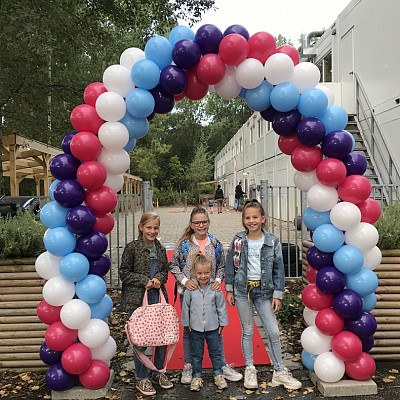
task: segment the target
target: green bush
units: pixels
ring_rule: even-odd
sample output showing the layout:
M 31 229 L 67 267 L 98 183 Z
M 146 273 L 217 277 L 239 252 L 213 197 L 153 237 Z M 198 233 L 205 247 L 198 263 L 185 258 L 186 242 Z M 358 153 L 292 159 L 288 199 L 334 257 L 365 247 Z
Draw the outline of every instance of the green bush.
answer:
M 210 184 L 206 184 L 204 185 L 199 185 L 199 193 L 202 194 L 214 194 L 214 185 Z
M 29 212 L 19 212 L 16 216 L 3 218 L 0 222 L 0 259 L 21 258 L 26 258 L 35 257 L 45 250 L 43 242 L 43 238 L 46 228 L 41 222 L 36 220 L 34 216 Z
M 167 189 L 163 188 L 159 189 L 155 188 L 153 188 L 154 195 L 158 200 L 158 205 L 161 206 L 167 206 L 174 205 L 178 202 L 179 194 L 178 192 L 173 190 L 170 188 Z
M 285 294 L 282 303 L 282 307 L 279 312 L 277 316 L 278 319 L 284 329 L 289 329 L 293 322 L 303 317 L 303 313 L 304 305 L 300 294 Z
M 377 246 L 382 250 L 400 249 L 400 202 L 396 202 L 389 206 L 386 206 L 381 215 L 379 219 L 374 225 L 378 231 L 379 235 L 379 238 Z

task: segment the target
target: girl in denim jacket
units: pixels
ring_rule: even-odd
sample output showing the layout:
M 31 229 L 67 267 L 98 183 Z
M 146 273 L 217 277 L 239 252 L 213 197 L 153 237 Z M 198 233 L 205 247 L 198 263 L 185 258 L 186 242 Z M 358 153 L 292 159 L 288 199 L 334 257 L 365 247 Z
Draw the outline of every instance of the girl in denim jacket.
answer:
M 247 230 L 237 233 L 232 242 L 227 257 L 225 269 L 226 297 L 228 305 L 237 307 L 241 323 L 242 333 L 242 349 L 246 365 L 244 386 L 249 389 L 254 389 L 258 387 L 256 370 L 253 363 L 253 344 L 252 339 L 254 331 L 253 312 L 254 305 L 267 333 L 269 344 L 269 351 L 273 364 L 274 369 L 272 383 L 278 386 L 283 385 L 289 389 L 298 389 L 303 385 L 293 377 L 288 369 L 283 366 L 279 329 L 276 318 L 276 313 L 281 309 L 284 292 L 284 268 L 281 245 L 277 237 L 269 233 L 265 229 L 266 216 L 263 208 L 257 200 L 247 200 L 244 205 L 242 215 L 242 225 Z

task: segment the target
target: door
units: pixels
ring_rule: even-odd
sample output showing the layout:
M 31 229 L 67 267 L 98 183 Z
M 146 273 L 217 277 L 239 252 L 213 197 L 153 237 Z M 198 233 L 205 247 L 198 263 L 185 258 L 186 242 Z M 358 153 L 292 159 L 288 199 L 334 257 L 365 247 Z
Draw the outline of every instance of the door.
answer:
M 339 57 L 340 61 L 340 80 L 342 84 L 342 106 L 346 110 L 348 114 L 355 114 L 355 96 L 354 73 L 354 39 L 353 35 L 354 27 L 352 27 L 342 36 L 341 40 L 340 53 Z

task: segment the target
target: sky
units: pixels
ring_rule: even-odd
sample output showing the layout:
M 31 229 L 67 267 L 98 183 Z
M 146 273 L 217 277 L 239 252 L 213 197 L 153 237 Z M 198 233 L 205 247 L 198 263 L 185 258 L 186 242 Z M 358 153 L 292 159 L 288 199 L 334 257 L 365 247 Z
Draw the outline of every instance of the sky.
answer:
M 205 13 L 201 22 L 191 28 L 195 33 L 199 27 L 205 24 L 215 24 L 223 33 L 229 25 L 238 24 L 243 26 L 249 31 L 250 35 L 260 31 L 264 31 L 269 33 L 276 37 L 280 34 L 286 38 L 291 40 L 296 48 L 300 44 L 298 40 L 302 33 L 308 34 L 313 31 L 317 31 L 329 28 L 344 8 L 349 4 L 351 0 L 216 0 L 215 4 L 218 10 Z M 180 23 L 184 25 L 188 24 L 184 22 Z

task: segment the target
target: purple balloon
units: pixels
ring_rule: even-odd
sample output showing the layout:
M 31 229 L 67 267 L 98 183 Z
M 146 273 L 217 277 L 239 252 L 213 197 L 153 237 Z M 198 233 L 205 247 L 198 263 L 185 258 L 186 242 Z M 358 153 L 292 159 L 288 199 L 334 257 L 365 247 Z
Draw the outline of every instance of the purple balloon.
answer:
M 334 265 L 333 261 L 333 257 L 334 253 L 330 253 L 324 252 L 320 250 L 315 246 L 311 246 L 307 251 L 306 255 L 307 261 L 311 267 L 317 270 L 319 270 L 327 266 L 332 266 Z
M 360 295 L 354 291 L 349 289 L 344 289 L 339 293 L 334 296 L 333 299 L 332 307 L 337 314 L 346 319 L 356 317 L 362 310 L 362 299 Z
M 373 335 L 377 328 L 377 322 L 374 316 L 369 312 L 361 311 L 358 315 L 353 318 L 347 319 L 345 321 L 345 328 L 349 331 L 355 334 L 360 338 L 365 338 Z
M 368 353 L 372 348 L 374 344 L 374 339 L 373 335 L 363 338 L 361 338 L 362 346 L 362 351 Z
M 166 94 L 173 95 L 179 94 L 183 92 L 186 88 L 187 84 L 187 76 L 185 72 L 180 68 L 174 65 L 170 65 L 165 67 L 161 70 L 160 77 L 160 84 L 161 88 Z
M 323 123 L 318 119 L 313 117 L 302 119 L 297 126 L 296 133 L 297 138 L 303 145 L 310 146 L 315 146 L 319 144 L 324 140 L 325 136 L 325 127 Z
M 59 180 L 70 179 L 76 179 L 76 173 L 78 168 L 81 164 L 81 162 L 71 154 L 62 153 L 57 155 L 51 160 L 50 165 L 50 170 L 52 174 L 55 178 Z
M 66 390 L 72 388 L 75 384 L 77 380 L 76 375 L 73 375 L 64 370 L 60 362 L 59 362 L 50 366 L 50 367 L 46 373 L 45 378 L 46 383 L 50 389 L 57 391 Z
M 56 363 L 61 362 L 62 351 L 57 351 L 53 350 L 44 342 L 41 346 L 39 352 L 40 357 L 43 362 L 48 365 L 52 365 Z
M 223 35 L 224 37 L 230 34 L 239 34 L 243 36 L 246 40 L 249 40 L 250 36 L 248 30 L 244 27 L 241 25 L 235 24 L 230 26 L 225 30 Z
M 188 39 L 184 39 L 177 42 L 174 46 L 172 50 L 172 58 L 176 65 L 182 69 L 188 70 L 192 69 L 196 67 L 201 57 L 201 51 L 199 45 L 195 41 Z
M 54 190 L 54 197 L 57 202 L 62 206 L 66 208 L 71 208 L 77 206 L 83 202 L 85 195 L 85 191 L 81 185 L 76 180 L 68 179 L 64 179 L 58 183 Z
M 173 95 L 166 94 L 161 88 L 159 84 L 154 88 L 149 90 L 149 91 L 153 96 L 155 103 L 154 111 L 159 114 L 165 114 L 169 112 L 173 109 L 175 104 L 175 100 Z
M 93 260 L 90 261 L 90 266 L 88 274 L 90 274 L 97 275 L 102 277 L 103 276 L 109 271 L 111 264 L 111 260 L 108 254 L 104 253 L 99 259 Z
M 71 150 L 70 149 L 70 144 L 73 137 L 76 133 L 78 133 L 77 131 L 73 131 L 65 135 L 62 141 L 62 148 L 64 152 L 64 153 L 71 154 L 72 154 Z
M 76 234 L 83 234 L 88 232 L 92 230 L 96 222 L 96 217 L 94 213 L 90 208 L 85 206 L 80 205 L 73 208 L 67 213 L 66 218 L 66 227 L 72 232 Z
M 198 29 L 195 35 L 195 42 L 199 45 L 202 55 L 211 53 L 218 54 L 219 52 L 219 45 L 223 37 L 221 30 L 216 26 L 212 24 L 205 24 Z
M 90 260 L 94 260 L 99 259 L 102 254 L 106 251 L 108 245 L 108 241 L 105 235 L 98 231 L 95 230 L 80 236 L 77 240 L 76 248 L 80 253 L 84 255 Z
M 278 135 L 285 136 L 289 136 L 295 133 L 297 126 L 301 120 L 301 114 L 297 109 L 293 109 L 293 110 L 286 112 L 275 111 L 274 118 L 272 124 L 273 129 Z
M 323 293 L 333 295 L 337 294 L 342 291 L 345 286 L 345 278 L 344 274 L 335 267 L 331 266 L 326 266 L 319 270 L 316 275 L 316 285 Z
M 333 158 L 342 159 L 348 155 L 352 150 L 353 146 L 353 142 L 351 136 L 346 132 L 341 130 L 341 131 L 336 130 L 328 133 L 322 143 L 321 149 L 324 155 L 329 158 Z
M 347 176 L 352 175 L 363 175 L 365 172 L 367 168 L 367 161 L 366 157 L 362 154 L 358 152 L 354 151 L 352 151 L 346 156 L 342 159 L 342 161 L 345 165 L 347 170 Z
M 260 112 L 261 117 L 265 120 L 271 122 L 274 120 L 274 116 L 276 112 L 276 109 L 272 106 L 271 106 L 267 108 L 267 109 Z

